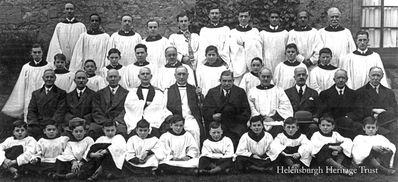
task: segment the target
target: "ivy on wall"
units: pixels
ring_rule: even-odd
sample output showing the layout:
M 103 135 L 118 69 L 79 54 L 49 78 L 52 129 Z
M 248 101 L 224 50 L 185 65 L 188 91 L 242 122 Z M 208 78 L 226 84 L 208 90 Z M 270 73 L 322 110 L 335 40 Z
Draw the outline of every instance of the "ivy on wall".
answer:
M 281 16 L 281 25 L 288 30 L 293 29 L 296 24 L 296 20 L 297 6 L 300 2 L 300 0 L 196 0 L 196 6 L 186 11 L 191 16 L 192 22 L 192 32 L 199 32 L 200 28 L 206 25 L 209 21 L 208 16 L 208 8 L 214 5 L 219 5 L 222 16 L 221 22 L 233 29 L 238 23 L 238 10 L 243 7 L 249 9 L 251 14 L 251 18 L 252 26 L 261 29 L 265 27 L 269 24 L 268 20 L 269 12 L 270 10 L 274 9 L 280 12 Z

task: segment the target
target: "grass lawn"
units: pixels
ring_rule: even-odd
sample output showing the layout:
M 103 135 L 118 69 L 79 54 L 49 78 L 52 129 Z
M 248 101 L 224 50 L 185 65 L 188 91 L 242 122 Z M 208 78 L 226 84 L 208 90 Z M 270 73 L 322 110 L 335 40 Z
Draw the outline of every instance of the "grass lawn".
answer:
M 279 181 L 284 182 L 297 182 L 301 181 L 310 182 L 359 182 L 363 181 L 382 182 L 398 182 L 398 175 L 391 176 L 387 176 L 379 174 L 358 174 L 352 177 L 349 177 L 341 175 L 330 175 L 322 174 L 317 176 L 311 175 L 288 175 L 276 174 L 272 175 L 266 174 L 243 174 L 241 175 L 228 175 L 206 176 L 179 176 L 175 175 L 154 177 L 132 177 L 120 179 L 112 180 L 98 180 L 101 181 L 128 182 L 152 182 L 156 181 L 163 182 L 192 182 L 196 181 L 205 182 L 243 182 L 266 181 L 270 181 L 275 182 Z M 31 182 L 42 182 L 53 181 L 47 178 L 31 177 L 23 177 L 16 181 Z M 8 177 L 0 177 L 0 181 L 5 182 L 10 181 L 14 181 Z M 69 180 L 69 181 L 85 181 L 83 180 Z M 64 180 L 66 182 L 68 181 L 68 180 Z

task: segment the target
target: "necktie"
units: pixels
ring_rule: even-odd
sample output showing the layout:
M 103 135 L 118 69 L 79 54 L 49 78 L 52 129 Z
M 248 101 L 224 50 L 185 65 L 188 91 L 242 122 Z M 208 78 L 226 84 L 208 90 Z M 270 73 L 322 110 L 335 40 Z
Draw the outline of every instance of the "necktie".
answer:
M 299 93 L 300 100 L 301 99 L 303 95 L 303 91 L 302 87 L 304 86 L 300 86 Z
M 341 90 L 339 90 L 339 95 L 342 96 L 343 95 L 343 91 Z
M 50 90 L 49 90 L 50 89 L 46 88 L 45 92 L 47 96 L 48 94 Z
M 78 99 L 80 99 L 82 92 L 83 91 L 78 91 L 77 93 Z
M 377 87 L 374 87 L 376 93 L 379 94 L 378 89 Z
M 115 95 L 115 89 L 113 87 L 111 90 L 113 95 Z

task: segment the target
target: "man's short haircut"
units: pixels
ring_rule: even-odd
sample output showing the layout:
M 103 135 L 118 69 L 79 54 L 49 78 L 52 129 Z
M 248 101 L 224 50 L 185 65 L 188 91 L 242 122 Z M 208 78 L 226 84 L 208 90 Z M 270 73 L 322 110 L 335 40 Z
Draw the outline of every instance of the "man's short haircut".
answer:
M 150 124 L 147 120 L 143 119 L 142 119 L 140 120 L 139 120 L 136 127 L 139 128 L 148 128 L 149 130 Z
M 43 49 L 41 45 L 42 44 L 37 43 L 33 43 L 35 44 L 32 44 L 31 49 L 35 48 L 39 48 Z
M 165 53 L 166 53 L 168 49 L 169 49 L 173 48 L 176 52 L 177 50 L 177 48 L 173 46 L 168 46 L 167 48 L 166 46 Z
M 374 66 L 369 69 L 369 74 L 370 76 L 370 72 L 371 72 L 376 69 L 380 70 L 382 73 L 383 74 L 384 74 L 383 69 L 377 66 Z
M 248 12 L 250 17 L 250 14 L 251 16 L 250 10 L 246 7 L 243 6 L 239 8 L 238 11 L 238 16 L 241 12 L 242 13 Z
M 253 123 L 260 121 L 261 121 L 262 125 L 263 123 L 264 118 L 260 115 L 255 115 L 257 116 L 253 116 L 249 121 L 250 125 Z
M 327 10 L 327 15 L 330 16 L 330 15 L 333 11 L 337 11 L 338 14 L 341 15 L 341 13 L 339 9 L 335 7 L 332 7 Z
M 51 68 L 47 68 L 49 69 L 45 69 L 43 73 L 43 75 L 47 72 L 51 71 L 51 73 L 52 71 L 55 76 L 55 71 Z
M 116 122 L 109 120 L 105 121 L 103 124 L 103 128 L 106 127 L 110 127 L 115 126 L 116 128 Z
M 66 61 L 66 56 L 65 55 L 61 53 L 57 53 L 54 57 L 54 61 L 57 60 L 61 60 Z
M 133 16 L 131 14 L 127 13 L 126 13 L 122 15 L 120 20 L 122 21 L 123 17 L 127 16 L 131 17 L 132 21 L 133 20 Z
M 12 123 L 13 125 L 13 129 L 18 128 L 23 128 L 27 129 L 27 123 L 26 123 L 22 120 L 17 120 Z
M 75 76 L 79 73 L 81 72 L 85 74 L 87 76 L 88 76 L 86 72 L 84 70 L 80 69 L 75 72 Z
M 323 48 L 319 51 L 319 55 L 324 54 L 328 54 L 332 57 L 333 54 L 332 53 L 331 49 L 330 49 L 326 47 L 324 48 Z
M 89 19 L 91 22 L 91 17 L 94 16 L 98 16 L 99 20 L 99 22 L 100 24 L 102 20 L 100 15 L 96 13 L 93 13 L 89 15 Z
M 286 46 L 285 50 L 292 48 L 293 48 L 297 51 L 295 52 L 298 52 L 298 48 L 296 44 L 295 43 L 291 43 L 287 45 Z
M 356 31 L 355 39 L 357 39 L 359 35 L 366 35 L 369 40 L 369 33 L 366 31 L 361 30 L 357 32 Z
M 212 45 L 209 45 L 205 50 L 205 54 L 206 56 L 208 52 L 213 50 L 214 51 L 215 51 L 217 55 L 219 55 L 217 47 Z
M 297 12 L 297 18 L 299 14 L 303 12 L 305 12 L 309 18 L 310 14 L 309 11 L 305 10 L 301 10 Z
M 146 23 L 147 28 L 150 21 L 151 22 L 156 22 L 159 28 L 160 24 L 159 21 L 154 19 L 155 18 L 150 18 Z
M 233 72 L 229 70 L 226 70 L 222 72 L 220 76 L 220 80 L 223 76 L 232 76 L 230 77 L 234 78 L 233 73 Z
M 217 3 L 213 3 L 209 6 L 208 6 L 207 10 L 207 14 L 209 14 L 211 10 L 215 9 L 219 9 L 221 13 L 221 11 L 220 7 Z
M 142 43 L 138 44 L 137 44 L 134 49 L 134 51 L 135 51 L 140 48 L 142 48 L 146 51 L 144 52 L 147 52 L 147 46 L 144 44 L 140 44 Z
M 221 127 L 221 123 L 217 121 L 212 121 L 209 125 L 209 129 L 216 129 L 220 127 Z
M 289 117 L 287 118 L 286 118 L 283 125 L 284 125 L 284 128 L 286 125 L 290 125 L 295 124 L 297 127 L 297 119 L 293 117 Z
M 366 126 L 367 124 L 372 125 L 376 124 L 377 127 L 378 125 L 378 123 L 376 119 L 372 117 L 368 116 L 369 117 L 365 117 L 363 120 L 363 126 Z
M 263 65 L 263 62 L 261 58 L 257 57 L 256 57 L 252 59 L 251 62 L 252 63 L 257 60 L 258 61 L 262 64 L 260 65 Z
M 97 67 L 95 61 L 91 59 L 89 59 L 85 61 L 84 64 L 85 65 L 90 62 L 92 62 L 93 63 L 95 67 Z
M 328 115 L 326 115 L 322 116 L 319 120 L 319 124 L 323 121 L 325 121 L 332 124 L 333 125 L 335 125 L 335 121 L 332 117 Z
M 169 121 L 170 121 L 170 124 L 172 124 L 176 123 L 180 121 L 184 121 L 182 122 L 185 123 L 185 119 L 180 115 L 173 115 Z
M 108 52 L 108 56 L 109 56 L 114 53 L 117 53 L 120 57 L 121 55 L 120 49 L 119 51 L 117 48 L 111 48 Z
M 186 17 L 184 16 L 188 17 L 188 20 L 190 20 L 190 18 L 186 12 L 184 11 L 180 13 L 176 16 L 177 23 L 178 22 L 180 17 Z
M 271 16 L 271 14 L 278 14 L 279 18 L 280 16 L 280 11 L 276 9 L 271 9 L 269 12 L 269 16 Z

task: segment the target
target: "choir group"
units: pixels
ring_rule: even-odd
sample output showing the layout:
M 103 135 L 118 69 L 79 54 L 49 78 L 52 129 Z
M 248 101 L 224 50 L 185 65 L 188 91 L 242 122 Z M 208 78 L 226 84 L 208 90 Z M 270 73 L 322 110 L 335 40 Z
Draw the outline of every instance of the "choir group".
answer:
M 41 45 L 33 44 L 31 51 L 31 60 L 23 66 L 16 84 L 2 112 L 17 119 L 13 124 L 13 135 L 5 139 L 0 145 L 0 170 L 10 173 L 15 179 L 25 175 L 39 174 L 54 179 L 69 179 L 76 178 L 94 181 L 103 176 L 108 179 L 137 175 L 154 175 L 173 174 L 202 175 L 257 172 L 264 173 L 283 173 L 278 169 L 286 169 L 294 173 L 319 166 L 351 177 L 359 171 L 382 173 L 390 175 L 395 174 L 395 157 L 398 126 L 396 116 L 398 108 L 394 93 L 389 87 L 380 55 L 368 49 L 369 35 L 365 30 L 357 32 L 354 40 L 350 31 L 340 25 L 340 11 L 335 7 L 328 9 L 329 25 L 319 30 L 310 27 L 309 12 L 301 11 L 297 14 L 297 27 L 289 32 L 280 26 L 280 12 L 275 10 L 269 12 L 269 25 L 260 31 L 250 25 L 250 11 L 243 8 L 238 11 L 239 24 L 234 30 L 220 24 L 220 8 L 215 6 L 208 9 L 209 24 L 201 29 L 199 34 L 190 32 L 190 22 L 187 14 L 181 13 L 176 16 L 180 32 L 170 35 L 168 39 L 159 34 L 159 21 L 152 19 L 148 20 L 147 25 L 149 36 L 144 39 L 132 29 L 133 16 L 126 14 L 121 16 L 121 29 L 110 36 L 105 33 L 101 25 L 101 17 L 97 14 L 91 14 L 88 28 L 74 17 L 74 4 L 67 3 L 64 10 L 66 19 L 56 25 L 45 61 Z

